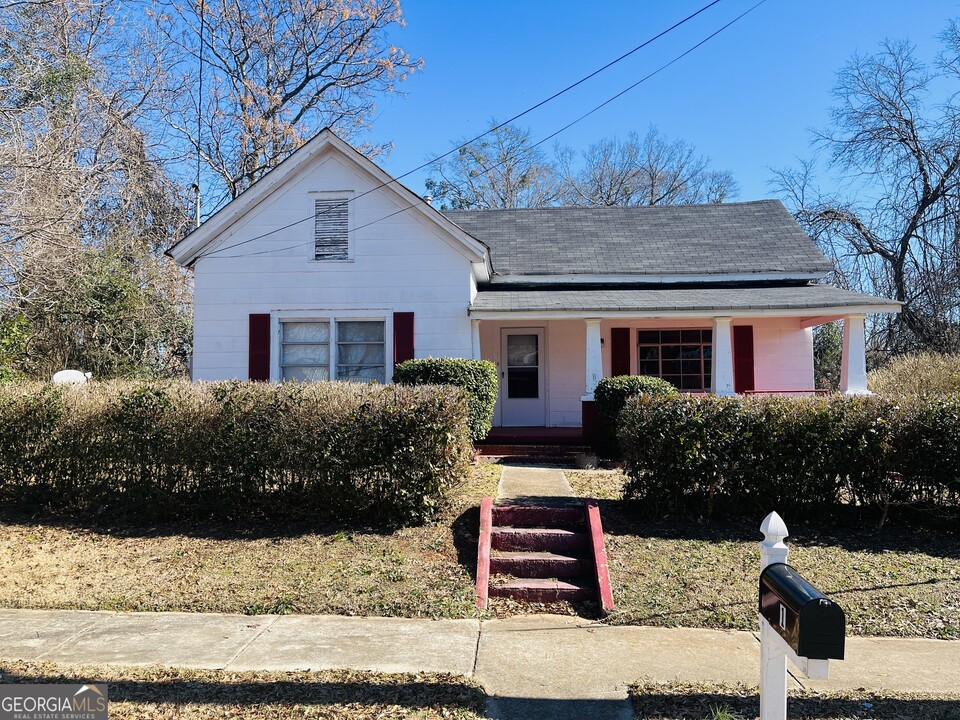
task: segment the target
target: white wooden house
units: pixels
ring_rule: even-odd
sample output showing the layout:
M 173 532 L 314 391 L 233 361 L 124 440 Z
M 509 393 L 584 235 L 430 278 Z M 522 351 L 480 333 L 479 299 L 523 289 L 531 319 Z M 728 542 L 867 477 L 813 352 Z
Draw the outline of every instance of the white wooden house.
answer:
M 169 255 L 195 273 L 194 380 L 255 379 L 276 381 L 314 379 L 391 381 L 393 364 L 411 357 L 475 357 L 495 361 L 502 377 L 495 426 L 574 427 L 593 423 L 593 390 L 601 377 L 620 374 L 658 375 L 691 392 L 811 392 L 814 388 L 812 327 L 838 319 L 844 322 L 842 391 L 866 393 L 864 319 L 868 313 L 896 313 L 900 304 L 822 284 L 832 267 L 778 200 L 701 206 L 568 208 L 440 212 L 327 129 L 168 251 Z

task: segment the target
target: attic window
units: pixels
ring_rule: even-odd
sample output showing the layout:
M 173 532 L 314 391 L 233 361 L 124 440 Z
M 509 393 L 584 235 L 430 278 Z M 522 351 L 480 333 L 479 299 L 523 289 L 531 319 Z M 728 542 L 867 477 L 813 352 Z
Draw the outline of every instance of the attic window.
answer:
M 342 197 L 338 199 L 315 199 L 315 260 L 348 260 L 348 201 Z

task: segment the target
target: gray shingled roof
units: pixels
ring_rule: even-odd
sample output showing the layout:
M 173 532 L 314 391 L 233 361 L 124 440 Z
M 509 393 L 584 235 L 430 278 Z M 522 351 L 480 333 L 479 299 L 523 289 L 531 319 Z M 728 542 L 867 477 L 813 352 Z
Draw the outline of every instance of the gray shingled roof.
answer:
M 879 312 L 889 312 L 892 307 L 900 304 L 893 301 L 822 285 L 794 287 L 661 289 L 629 290 L 625 289 L 557 290 L 480 290 L 470 308 L 471 313 L 486 312 L 562 311 L 582 312 L 627 311 L 723 311 L 806 309 L 864 306 L 877 307 Z
M 776 273 L 826 274 L 833 268 L 779 200 L 765 200 L 742 203 L 640 207 L 573 207 L 443 212 L 448 218 L 489 247 L 495 273 L 501 275 L 698 275 Z

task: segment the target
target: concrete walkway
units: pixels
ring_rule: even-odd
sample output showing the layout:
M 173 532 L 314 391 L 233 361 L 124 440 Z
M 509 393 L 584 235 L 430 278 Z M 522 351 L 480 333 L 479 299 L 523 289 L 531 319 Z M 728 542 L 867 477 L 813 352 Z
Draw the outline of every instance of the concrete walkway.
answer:
M 508 465 L 503 467 L 496 500 L 500 504 L 524 504 L 528 505 L 579 502 L 562 470 L 555 468 L 548 468 L 532 466 L 514 466 Z
M 37 660 L 83 664 L 158 665 L 205 669 L 248 670 L 351 669 L 390 672 L 448 672 L 477 678 L 490 694 L 489 715 L 494 718 L 631 718 L 626 686 L 643 677 L 663 683 L 675 681 L 759 684 L 759 643 L 756 633 L 691 629 L 607 626 L 567 616 L 534 615 L 500 620 L 428 620 L 326 616 L 251 616 L 215 614 L 0 610 L 0 658 L 7 660 Z M 830 681 L 802 681 L 802 686 L 817 689 L 858 689 L 937 694 L 960 693 L 960 642 L 930 640 L 848 637 L 846 661 L 832 663 Z

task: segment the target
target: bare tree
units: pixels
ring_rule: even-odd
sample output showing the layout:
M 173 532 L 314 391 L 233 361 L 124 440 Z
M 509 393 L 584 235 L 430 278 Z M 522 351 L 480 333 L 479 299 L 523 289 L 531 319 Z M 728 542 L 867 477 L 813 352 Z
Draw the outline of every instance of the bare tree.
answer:
M 960 110 L 954 90 L 944 90 L 960 76 L 960 32 L 953 22 L 943 37 L 946 47 L 934 66 L 919 61 L 909 43 L 888 41 L 876 55 L 854 57 L 839 74 L 831 128 L 817 136 L 818 149 L 826 154 L 827 165 L 841 191 L 829 193 L 819 190 L 814 181 L 815 161 L 806 161 L 799 168 L 776 170 L 775 181 L 801 224 L 835 262 L 839 281 L 849 287 L 883 295 L 905 303 L 899 316 L 879 321 L 871 341 L 875 348 L 897 353 L 922 348 L 960 350 L 960 257 L 958 253 L 958 214 L 960 210 Z
M 194 157 L 198 152 L 212 175 L 208 183 L 223 194 L 213 205 L 240 194 L 323 127 L 332 127 L 348 139 L 367 126 L 377 94 L 395 92 L 396 85 L 421 66 L 421 61 L 387 42 L 386 29 L 403 23 L 399 0 L 158 0 L 153 14 L 164 41 L 157 46 L 158 65 L 168 68 L 168 92 L 160 97 L 163 118 L 173 126 Z M 201 53 L 205 69 L 203 96 L 198 95 L 198 78 Z
M 0 324 L 26 336 L 20 370 L 43 377 L 69 363 L 106 375 L 142 372 L 174 374 L 181 370 L 189 348 L 189 279 L 160 252 L 184 225 L 183 205 L 149 144 L 144 109 L 154 79 L 140 60 L 115 3 L 96 0 L 53 0 L 7 9 L 0 17 L 0 278 Z
M 547 160 L 541 149 L 533 144 L 528 130 L 512 125 L 499 126 L 496 120 L 490 120 L 491 132 L 482 138 L 459 148 L 456 152 L 430 166 L 432 175 L 425 183 L 428 192 L 436 198 L 444 209 L 483 209 L 541 207 L 555 204 L 559 197 L 559 180 L 555 165 Z M 465 145 L 466 139 L 455 140 L 455 147 Z
M 560 149 L 559 155 L 564 181 L 564 200 L 566 204 L 585 205 L 648 205 L 714 203 L 724 202 L 736 196 L 739 189 L 730 172 L 711 170 L 708 159 L 696 153 L 695 149 L 683 140 L 670 140 L 652 126 L 644 137 L 632 132 L 626 140 L 604 139 L 588 147 L 577 162 L 576 154 L 568 148 Z

